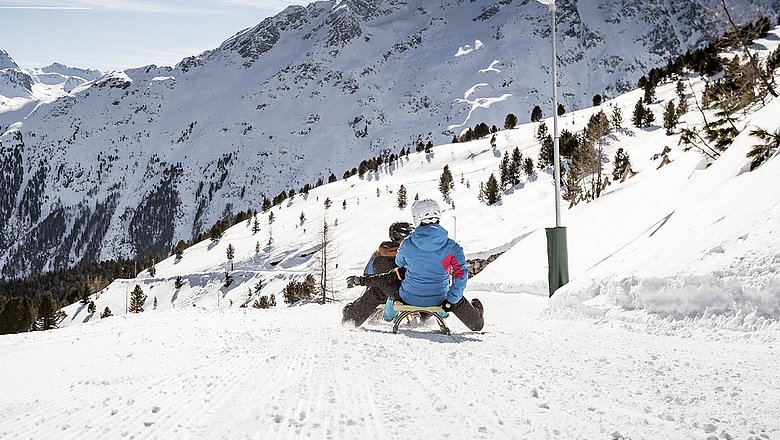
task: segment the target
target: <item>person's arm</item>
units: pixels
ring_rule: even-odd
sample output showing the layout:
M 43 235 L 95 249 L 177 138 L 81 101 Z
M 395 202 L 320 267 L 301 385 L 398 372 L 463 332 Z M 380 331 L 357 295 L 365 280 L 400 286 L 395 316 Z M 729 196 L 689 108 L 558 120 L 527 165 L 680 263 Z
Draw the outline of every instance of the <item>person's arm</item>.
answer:
M 395 260 L 396 266 L 401 267 L 406 267 L 405 248 L 406 240 L 403 241 L 399 247 L 396 254 Z
M 461 246 L 455 243 L 456 249 L 452 255 L 453 261 L 451 261 L 452 265 L 452 274 L 453 280 L 447 296 L 447 302 L 454 305 L 458 303 L 463 296 L 468 276 L 468 269 L 463 250 Z

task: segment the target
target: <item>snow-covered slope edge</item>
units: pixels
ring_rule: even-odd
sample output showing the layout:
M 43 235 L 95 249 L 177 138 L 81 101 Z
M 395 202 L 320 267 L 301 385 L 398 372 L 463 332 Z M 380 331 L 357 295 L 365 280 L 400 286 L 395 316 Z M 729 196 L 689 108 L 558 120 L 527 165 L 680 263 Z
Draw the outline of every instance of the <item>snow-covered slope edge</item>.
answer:
M 606 296 L 608 301 L 626 309 L 643 309 L 649 312 L 676 317 L 745 314 L 745 319 L 760 326 L 765 318 L 780 318 L 780 184 L 780 161 L 775 158 L 752 172 L 747 172 L 743 157 L 757 141 L 744 130 L 721 158 L 705 171 L 697 172 L 689 188 L 678 194 L 667 193 L 666 215 L 648 219 L 647 224 L 658 221 L 618 252 L 577 277 L 555 294 L 553 304 L 569 304 L 587 300 L 597 295 Z M 776 127 L 780 105 L 776 102 L 757 112 L 746 122 L 748 127 Z M 572 251 L 577 252 L 575 239 Z

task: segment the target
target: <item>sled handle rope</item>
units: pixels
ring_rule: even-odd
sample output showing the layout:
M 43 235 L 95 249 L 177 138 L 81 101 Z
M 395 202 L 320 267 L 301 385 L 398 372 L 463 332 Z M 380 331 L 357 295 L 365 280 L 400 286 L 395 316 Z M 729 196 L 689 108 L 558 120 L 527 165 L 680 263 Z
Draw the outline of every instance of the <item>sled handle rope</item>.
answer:
M 418 314 L 420 316 L 429 316 L 434 318 L 438 323 L 440 330 L 443 334 L 450 335 L 451 333 L 443 318 L 438 314 L 445 312 L 441 306 L 420 307 L 409 305 L 399 301 L 395 301 L 393 305 L 394 309 L 399 312 L 394 320 L 393 333 L 398 333 L 399 326 L 403 321 L 407 317 L 414 314 Z

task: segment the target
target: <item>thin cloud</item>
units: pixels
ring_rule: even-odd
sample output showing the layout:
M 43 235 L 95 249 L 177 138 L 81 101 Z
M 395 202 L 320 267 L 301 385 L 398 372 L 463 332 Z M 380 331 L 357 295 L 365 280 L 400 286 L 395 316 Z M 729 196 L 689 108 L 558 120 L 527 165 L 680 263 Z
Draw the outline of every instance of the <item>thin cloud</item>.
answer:
M 87 7 L 79 7 L 57 6 L 0 6 L 0 9 L 28 10 L 90 10 L 93 8 Z
M 245 9 L 262 10 L 271 13 L 277 12 L 293 4 L 302 5 L 309 4 L 309 0 L 269 0 L 261 2 L 254 0 L 226 0 L 210 1 L 204 0 L 194 1 L 172 0 L 167 1 L 151 0 L 61 0 L 57 1 L 47 0 L 26 0 L 24 6 L 20 6 L 18 0 L 0 0 L 0 9 L 31 9 L 72 10 L 99 10 L 114 11 L 183 14 L 213 14 L 238 13 Z

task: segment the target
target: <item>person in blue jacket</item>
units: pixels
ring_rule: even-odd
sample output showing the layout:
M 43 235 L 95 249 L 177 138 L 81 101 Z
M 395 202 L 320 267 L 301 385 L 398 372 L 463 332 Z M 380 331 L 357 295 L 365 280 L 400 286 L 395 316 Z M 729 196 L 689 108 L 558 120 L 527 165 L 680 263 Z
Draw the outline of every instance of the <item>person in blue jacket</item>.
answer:
M 361 325 L 378 305 L 387 300 L 375 292 L 384 292 L 388 298 L 402 301 L 408 304 L 422 307 L 440 305 L 447 311 L 451 311 L 472 330 L 479 331 L 484 327 L 483 306 L 477 298 L 470 302 L 463 296 L 468 276 L 467 265 L 462 247 L 456 242 L 448 237 L 448 233 L 439 223 L 441 212 L 439 205 L 432 199 L 424 199 L 414 203 L 411 208 L 415 228 L 411 235 L 401 243 L 396 255 L 396 263 L 399 267 L 387 273 L 368 276 L 352 276 L 347 278 L 347 286 L 364 285 L 382 289 L 369 289 L 351 305 L 358 309 L 345 310 L 344 321 L 353 321 L 356 326 Z

